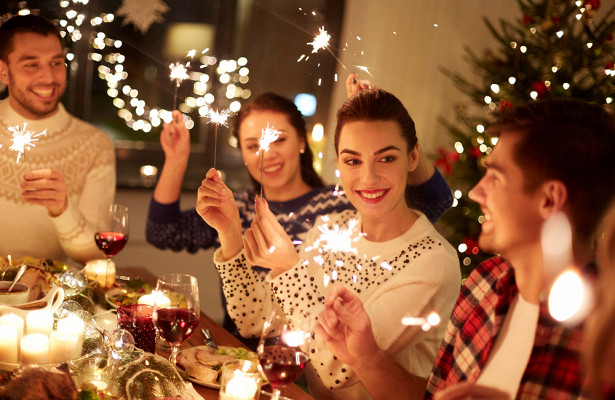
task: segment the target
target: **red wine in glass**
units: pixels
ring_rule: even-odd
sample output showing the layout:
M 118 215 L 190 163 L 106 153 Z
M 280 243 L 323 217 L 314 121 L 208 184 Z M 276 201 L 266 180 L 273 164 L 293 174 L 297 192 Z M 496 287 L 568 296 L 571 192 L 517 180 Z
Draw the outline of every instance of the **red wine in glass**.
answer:
M 308 356 L 297 348 L 278 346 L 265 346 L 259 354 L 259 361 L 263 373 L 269 381 L 273 388 L 283 387 L 295 381 L 303 372 L 305 366 L 309 360 Z
M 124 247 L 128 240 L 128 236 L 122 233 L 116 232 L 96 232 L 95 235 L 95 241 L 99 249 L 109 258 L 113 257 L 121 251 Z
M 173 308 L 165 308 L 156 310 L 156 326 L 161 337 L 171 344 L 179 346 L 183 341 L 188 339 L 192 334 L 199 322 L 199 315 L 192 310 Z

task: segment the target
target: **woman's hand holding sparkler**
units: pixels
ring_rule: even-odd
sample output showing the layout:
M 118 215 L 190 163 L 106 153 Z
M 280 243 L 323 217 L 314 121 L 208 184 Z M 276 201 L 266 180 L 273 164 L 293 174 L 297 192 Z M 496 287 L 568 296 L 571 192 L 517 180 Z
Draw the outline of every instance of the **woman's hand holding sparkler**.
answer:
M 253 265 L 257 265 L 271 270 L 273 275 L 276 276 L 294 267 L 300 260 L 294 245 L 275 216 L 270 210 L 266 201 L 262 197 L 258 196 L 255 201 L 256 215 L 251 227 L 245 233 L 244 247 L 248 261 Z
M 59 171 L 50 169 L 28 171 L 24 176 L 20 186 L 22 190 L 22 197 L 27 204 L 39 205 L 47 208 L 49 216 L 56 217 L 62 214 L 68 208 L 68 198 L 66 192 L 66 185 L 63 173 Z
M 190 150 L 190 135 L 188 130 L 185 125 L 183 118 L 180 112 L 176 110 L 172 112 L 173 119 L 170 123 L 165 123 L 161 132 L 160 139 L 163 150 L 165 154 L 165 163 L 169 162 L 186 165 L 188 161 Z
M 371 89 L 372 87 L 370 81 L 366 80 L 357 80 L 357 73 L 350 73 L 346 81 L 347 98 L 349 98 L 359 92 L 363 90 Z
M 368 364 L 373 363 L 374 355 L 380 351 L 374 339 L 370 319 L 359 298 L 351 291 L 341 284 L 333 288 L 325 300 L 325 308 L 318 316 L 319 323 L 314 331 L 323 338 L 330 351 L 341 361 L 353 367 L 362 363 Z
M 181 185 L 187 167 L 190 151 L 190 137 L 188 129 L 186 128 L 180 112 L 176 110 L 172 112 L 173 120 L 164 124 L 160 136 L 160 140 L 165 156 L 165 161 L 154 192 L 154 199 L 158 202 L 164 204 L 169 204 L 178 200 L 181 192 Z
M 233 257 L 240 252 L 243 246 L 242 237 L 242 228 L 238 209 L 232 191 L 223 183 L 217 170 L 212 168 L 208 171 L 206 176 L 198 190 L 196 209 L 197 212 L 207 224 L 216 229 L 221 245 L 222 258 L 227 260 Z

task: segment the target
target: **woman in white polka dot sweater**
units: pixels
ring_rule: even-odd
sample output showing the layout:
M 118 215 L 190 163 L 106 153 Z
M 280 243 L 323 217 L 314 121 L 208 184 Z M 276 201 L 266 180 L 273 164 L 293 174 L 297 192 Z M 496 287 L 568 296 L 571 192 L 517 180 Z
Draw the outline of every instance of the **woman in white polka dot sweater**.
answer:
M 221 247 L 215 254 L 215 261 L 222 280 L 228 310 L 244 337 L 259 336 L 264 321 L 275 307 L 281 307 L 291 324 L 295 313 L 317 315 L 322 309 L 325 298 L 335 284 L 343 284 L 359 296 L 369 314 L 377 344 L 413 374 L 427 378 L 447 324 L 441 324 L 426 332 L 418 326 L 402 325 L 403 316 L 424 317 L 434 311 L 447 321 L 460 288 L 460 275 L 457 255 L 452 246 L 441 237 L 423 214 L 408 207 L 404 197 L 407 174 L 418 164 L 418 149 L 414 123 L 399 100 L 383 90 L 366 90 L 352 97 L 338 110 L 335 145 L 344 192 L 356 209 L 320 218 L 308 233 L 298 253 L 264 200 L 256 199 L 257 216 L 243 239 L 237 209 L 229 189 L 225 187 L 214 170 L 208 171 L 208 178 L 200 189 L 197 210 L 204 220 L 218 231 Z M 310 364 L 305 368 L 310 392 L 317 399 L 370 399 L 369 395 L 350 368 L 335 358 L 319 336 L 315 335 L 310 348 Z M 340 249 L 327 240 L 327 232 L 343 231 L 346 244 Z M 270 269 L 266 276 L 252 269 L 253 264 Z

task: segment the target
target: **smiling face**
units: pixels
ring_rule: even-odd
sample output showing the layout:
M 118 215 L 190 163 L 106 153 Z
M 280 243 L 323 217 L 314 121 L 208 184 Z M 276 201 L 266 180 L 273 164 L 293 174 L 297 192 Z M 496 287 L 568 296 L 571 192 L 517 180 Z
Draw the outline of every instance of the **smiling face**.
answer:
M 66 87 L 66 70 L 62 46 L 58 38 L 53 35 L 44 35 L 28 32 L 16 33 L 12 40 L 12 50 L 8 55 L 8 61 L 0 60 L 0 78 L 9 88 L 9 100 L 11 105 L 18 113 L 27 118 L 34 119 L 44 118 L 54 113 L 57 109 L 57 105 Z
M 254 110 L 241 123 L 239 127 L 239 139 L 242 157 L 252 177 L 262 185 L 264 193 L 268 200 L 281 201 L 292 199 L 306 193 L 311 188 L 302 180 L 300 166 L 300 157 L 301 151 L 306 149 L 305 141 L 301 140 L 285 114 L 271 111 L 258 111 Z M 262 155 L 259 151 L 259 140 L 263 131 L 268 126 L 282 132 L 277 140 L 271 143 L 269 150 Z M 261 182 L 261 157 L 263 157 L 263 182 Z
M 540 237 L 543 220 L 540 211 L 541 200 L 540 190 L 536 190 L 532 193 L 527 193 L 524 188 L 523 172 L 514 160 L 513 151 L 520 138 L 516 135 L 504 132 L 500 136 L 496 146 L 487 159 L 487 172 L 479 182 L 470 192 L 470 198 L 479 204 L 486 220 L 482 224 L 479 245 L 483 251 L 497 253 L 509 259 L 521 257 L 535 253 L 540 246 Z
M 395 226 L 395 221 L 399 222 L 411 214 L 405 200 L 405 192 L 408 172 L 414 170 L 418 161 L 416 146 L 409 150 L 407 141 L 402 137 L 400 128 L 396 122 L 388 120 L 384 121 L 358 121 L 346 123 L 342 128 L 339 136 L 338 155 L 338 167 L 345 194 L 360 213 L 363 221 L 377 221 Z

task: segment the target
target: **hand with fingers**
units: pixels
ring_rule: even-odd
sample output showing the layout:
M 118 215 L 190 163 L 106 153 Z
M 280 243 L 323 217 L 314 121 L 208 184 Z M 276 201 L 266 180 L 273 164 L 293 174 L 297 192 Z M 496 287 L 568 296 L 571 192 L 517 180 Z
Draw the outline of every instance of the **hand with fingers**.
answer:
M 172 114 L 173 118 L 171 122 L 164 124 L 160 136 L 160 140 L 165 156 L 165 161 L 171 162 L 182 163 L 186 164 L 188 160 L 190 151 L 190 135 L 188 130 L 185 125 L 183 118 L 180 112 L 175 109 Z
M 330 351 L 341 361 L 351 366 L 372 362 L 374 356 L 379 350 L 373 335 L 370 319 L 359 297 L 343 285 L 336 285 L 325 299 L 325 308 L 318 316 L 319 323 L 314 331 L 323 338 Z
M 363 90 L 371 89 L 372 87 L 370 81 L 366 80 L 357 80 L 357 73 L 352 73 L 347 77 L 346 83 L 347 97 L 349 98 L 359 92 Z
M 483 386 L 475 383 L 463 382 L 447 388 L 434 394 L 434 400 L 510 400 L 511 398 L 508 393 L 502 391 L 491 387 Z
M 248 261 L 252 264 L 271 269 L 274 277 L 294 267 L 300 260 L 294 245 L 275 216 L 270 210 L 266 201 L 258 196 L 255 202 L 256 216 L 250 228 L 245 232 L 244 247 Z
M 216 230 L 221 244 L 221 250 L 224 258 L 229 259 L 236 255 L 242 248 L 242 233 L 241 222 L 237 205 L 232 192 L 224 183 L 221 179 L 218 171 L 212 168 L 207 172 L 206 176 L 198 190 L 197 198 L 196 211 L 206 223 Z
M 68 198 L 66 192 L 66 185 L 64 175 L 61 171 L 49 169 L 28 171 L 24 176 L 20 186 L 22 190 L 22 198 L 27 204 L 39 205 L 47 208 L 49 216 L 56 217 L 62 214 L 68 208 Z

